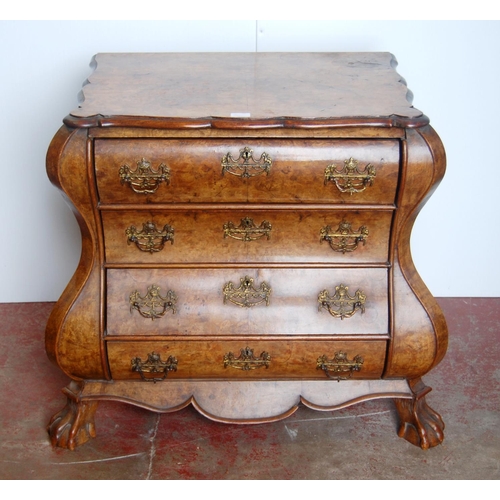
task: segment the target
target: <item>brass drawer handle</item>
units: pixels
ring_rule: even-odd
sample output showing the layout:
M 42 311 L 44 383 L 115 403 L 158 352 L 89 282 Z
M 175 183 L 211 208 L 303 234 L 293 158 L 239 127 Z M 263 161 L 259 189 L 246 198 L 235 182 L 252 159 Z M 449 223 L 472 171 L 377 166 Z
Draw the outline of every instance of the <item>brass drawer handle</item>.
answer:
M 132 225 L 125 230 L 127 237 L 127 244 L 134 243 L 138 249 L 144 252 L 148 252 L 153 253 L 161 251 L 168 240 L 172 245 L 174 241 L 174 229 L 168 224 L 164 225 L 163 230 L 158 230 L 155 223 L 151 221 L 148 221 L 143 224 L 142 230 L 138 231 L 136 227 Z
M 327 166 L 325 170 L 324 179 L 325 186 L 330 181 L 334 182 L 339 191 L 343 192 L 347 192 L 351 195 L 354 193 L 362 192 L 368 187 L 373 185 L 373 182 L 376 175 L 375 168 L 372 164 L 367 164 L 363 170 L 360 170 L 358 166 L 358 161 L 352 158 L 344 160 L 344 168 L 340 170 L 333 164 Z
M 224 238 L 228 237 L 243 241 L 254 241 L 262 238 L 265 236 L 269 241 L 272 226 L 269 222 L 265 220 L 257 227 L 252 218 L 246 217 L 241 219 L 240 224 L 237 228 L 234 223 L 230 221 L 223 225 L 224 234 Z
M 240 350 L 240 355 L 237 359 L 232 352 L 225 354 L 223 360 L 224 364 L 224 368 L 230 367 L 246 371 L 252 370 L 264 367 L 267 369 L 270 366 L 271 356 L 265 351 L 261 353 L 260 357 L 255 357 L 253 349 L 247 347 Z
M 240 278 L 240 288 L 235 288 L 234 282 L 228 282 L 223 286 L 224 304 L 228 301 L 241 307 L 252 307 L 265 302 L 266 306 L 269 305 L 271 290 L 270 286 L 264 282 L 262 282 L 257 290 L 253 285 L 254 279 L 247 276 Z
M 358 289 L 353 297 L 348 294 L 348 287 L 342 284 L 335 287 L 335 293 L 332 297 L 326 288 L 318 294 L 319 310 L 326 308 L 333 317 L 342 319 L 352 317 L 359 309 L 363 315 L 365 308 L 366 296 L 362 291 Z
M 137 162 L 137 167 L 134 171 L 127 165 L 120 166 L 119 175 L 122 184 L 128 184 L 135 193 L 142 194 L 150 194 L 155 193 L 162 182 L 170 185 L 170 168 L 163 163 L 160 164 L 156 170 L 153 170 L 150 162 L 143 157 L 141 160 Z
M 130 295 L 129 299 L 130 307 L 130 312 L 134 309 L 138 311 L 141 316 L 152 320 L 163 317 L 169 309 L 174 315 L 176 311 L 175 306 L 177 299 L 176 293 L 171 290 L 167 291 L 166 297 L 162 297 L 159 286 L 154 284 L 149 287 L 145 297 L 141 296 L 138 290 L 133 291 Z
M 332 249 L 337 252 L 341 252 L 344 254 L 347 252 L 352 252 L 357 249 L 359 243 L 366 244 L 366 240 L 369 234 L 369 229 L 365 226 L 361 226 L 357 231 L 353 231 L 351 223 L 343 220 L 335 231 L 332 231 L 331 226 L 325 226 L 320 231 L 320 242 L 327 241 Z
M 326 355 L 320 356 L 317 360 L 317 369 L 323 370 L 328 378 L 339 381 L 342 380 L 347 380 L 351 378 L 353 372 L 360 371 L 364 361 L 360 355 L 356 356 L 349 362 L 347 353 L 340 351 L 335 353 L 333 359 L 328 359 Z
M 235 160 L 230 153 L 225 154 L 221 160 L 222 174 L 223 176 L 227 172 L 238 177 L 247 178 L 257 176 L 265 173 L 269 175 L 272 164 L 272 159 L 267 153 L 263 152 L 259 160 L 255 160 L 253 157 L 253 150 L 248 147 L 244 147 L 240 152 L 239 157 Z
M 167 376 L 169 371 L 177 371 L 178 360 L 173 356 L 169 356 L 166 361 L 161 361 L 161 355 L 154 352 L 148 353 L 147 360 L 143 362 L 140 357 L 133 358 L 131 361 L 131 368 L 133 372 L 138 372 L 144 381 L 156 383 L 156 382 L 164 380 Z M 157 377 L 154 375 L 163 373 L 163 377 Z M 145 376 L 144 373 L 153 374 L 153 376 Z

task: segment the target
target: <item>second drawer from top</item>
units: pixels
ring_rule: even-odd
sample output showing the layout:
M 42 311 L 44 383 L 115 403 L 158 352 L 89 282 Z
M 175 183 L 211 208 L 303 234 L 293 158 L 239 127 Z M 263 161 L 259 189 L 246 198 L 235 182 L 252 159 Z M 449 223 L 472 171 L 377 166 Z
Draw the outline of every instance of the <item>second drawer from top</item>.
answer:
M 184 263 L 294 262 L 315 263 L 374 263 L 383 264 L 388 261 L 389 240 L 393 210 L 355 210 L 303 209 L 299 207 L 259 210 L 239 207 L 228 210 L 213 209 L 129 210 L 102 210 L 106 259 L 109 264 L 150 264 L 154 265 Z

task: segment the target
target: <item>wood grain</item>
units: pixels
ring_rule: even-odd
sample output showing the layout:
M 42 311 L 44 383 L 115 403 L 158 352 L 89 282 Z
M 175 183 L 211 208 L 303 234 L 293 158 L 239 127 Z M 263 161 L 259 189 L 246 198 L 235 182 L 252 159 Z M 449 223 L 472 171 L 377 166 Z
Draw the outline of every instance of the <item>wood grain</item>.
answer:
M 101 281 L 99 257 L 99 234 L 92 204 L 92 188 L 89 182 L 87 171 L 87 130 L 72 130 L 62 127 L 55 136 L 47 155 L 47 172 L 52 183 L 66 194 L 66 199 L 77 219 L 82 235 L 82 252 L 80 261 L 74 275 L 53 310 L 46 328 L 46 349 L 50 359 L 72 378 L 106 378 L 106 373 L 103 358 L 100 320 L 101 306 Z
M 431 127 L 417 131 L 408 131 L 407 151 L 404 169 L 403 189 L 400 194 L 399 208 L 395 221 L 394 257 L 395 263 L 393 275 L 394 305 L 394 337 L 390 345 L 387 366 L 385 376 L 390 377 L 401 375 L 416 379 L 428 372 L 446 353 L 448 334 L 445 319 L 437 303 L 418 274 L 411 257 L 410 244 L 411 229 L 419 212 L 439 183 L 445 173 L 445 161 L 444 150 L 441 142 Z
M 301 335 L 306 334 L 329 335 L 352 334 L 388 334 L 387 269 L 257 269 L 234 269 L 110 269 L 107 273 L 107 335 L 169 335 L 184 336 L 201 335 L 206 336 L 225 335 Z M 367 296 L 365 314 L 358 311 L 353 317 L 342 320 L 332 317 L 326 309 L 318 310 L 318 294 L 326 288 L 333 295 L 338 284 L 348 285 L 351 296 L 360 288 Z M 143 297 L 147 293 L 147 288 L 154 284 L 160 286 L 163 294 L 172 289 L 177 295 L 176 314 L 169 312 L 163 317 L 155 320 L 142 317 L 137 310 L 130 309 L 129 295 L 137 289 Z M 224 302 L 223 286 L 232 281 L 237 289 L 240 285 L 240 279 L 248 275 L 253 278 L 256 289 L 264 281 L 272 288 L 269 305 L 262 304 L 248 308 Z
M 255 380 L 247 382 L 242 380 L 236 381 L 200 380 L 196 381 L 172 380 L 167 384 L 149 384 L 133 381 L 87 381 L 78 393 L 78 398 L 82 401 L 108 400 L 134 404 L 153 411 L 162 412 L 173 412 L 192 404 L 201 414 L 215 421 L 238 424 L 253 424 L 280 420 L 293 414 L 301 403 L 316 410 L 323 411 L 333 411 L 364 401 L 381 398 L 389 398 L 412 399 L 412 393 L 406 380 L 355 380 L 339 383 L 330 380 L 300 381 L 275 381 Z M 70 388 L 74 389 L 75 384 L 71 383 Z
M 108 356 L 113 380 L 140 380 L 140 374 L 131 370 L 131 360 L 139 356 L 144 362 L 150 352 L 160 353 L 162 361 L 173 355 L 178 361 L 177 370 L 168 373 L 165 382 L 180 379 L 216 379 L 233 380 L 278 379 L 315 379 L 324 380 L 328 378 L 323 371 L 317 368 L 317 358 L 325 354 L 331 360 L 336 352 L 346 352 L 349 360 L 359 355 L 364 359 L 360 371 L 352 372 L 352 379 L 377 379 L 381 375 L 384 365 L 386 346 L 386 341 L 277 341 L 246 339 L 235 341 L 214 341 L 210 340 L 200 341 L 143 341 L 137 342 L 111 341 L 107 342 Z M 269 366 L 246 371 L 224 366 L 224 356 L 231 351 L 237 358 L 240 354 L 240 350 L 247 347 L 253 349 L 255 357 L 259 357 L 263 351 L 270 355 Z
M 305 122 L 308 126 L 325 125 L 339 119 L 343 121 L 364 119 L 365 125 L 382 121 L 386 127 L 394 117 L 410 122 L 421 117 L 422 113 L 413 107 L 404 80 L 393 70 L 397 63 L 390 53 L 285 53 L 123 54 L 96 54 L 92 64 L 95 70 L 82 90 L 84 99 L 79 108 L 70 113 L 74 117 L 83 119 L 97 115 L 116 118 L 107 121 L 106 125 L 137 124 L 142 121 L 151 123 L 151 117 L 163 122 L 167 117 L 173 122 L 169 128 L 180 128 L 188 126 L 205 127 L 215 124 L 219 129 L 244 126 L 296 126 Z M 247 118 L 235 118 L 233 113 L 244 113 Z M 365 92 L 367 84 L 371 91 Z
M 398 180 L 399 162 L 399 142 L 394 140 L 345 140 L 341 141 L 303 140 L 206 140 L 110 140 L 95 140 L 95 165 L 99 196 L 101 203 L 210 203 L 217 202 L 288 203 L 363 203 L 394 204 Z M 162 183 L 156 193 L 147 195 L 134 193 L 129 186 L 120 182 L 119 169 L 126 164 L 134 171 L 142 158 L 148 159 L 155 171 L 162 162 L 171 170 L 170 184 Z M 341 193 L 332 181 L 325 184 L 325 168 L 333 163 L 340 172 L 344 167 L 344 161 L 352 158 L 358 161 L 361 172 L 369 163 L 375 167 L 376 175 L 373 185 L 358 193 Z M 264 174 L 246 179 L 229 174 L 222 175 L 221 159 L 229 152 L 236 159 L 243 147 L 251 147 L 256 161 L 266 152 L 273 160 L 269 175 Z
M 393 210 L 333 210 L 322 207 L 308 210 L 287 206 L 277 210 L 272 207 L 258 210 L 251 206 L 240 205 L 221 209 L 217 206 L 208 210 L 206 206 L 192 210 L 188 204 L 161 210 L 145 207 L 141 210 L 103 210 L 102 215 L 107 264 L 111 265 L 119 263 L 161 265 L 189 263 L 315 263 L 351 265 L 365 263 L 385 265 L 389 258 L 388 252 Z M 133 243 L 128 242 L 126 229 L 134 225 L 140 232 L 147 221 L 154 222 L 159 231 L 168 223 L 174 230 L 173 244 L 168 240 L 161 251 L 153 253 L 142 251 Z M 342 221 L 351 222 L 353 231 L 358 233 L 362 226 L 368 228 L 369 233 L 364 244 L 360 242 L 355 250 L 344 253 L 332 249 L 328 242 L 320 239 L 320 230 L 329 225 L 334 233 Z M 224 225 L 230 222 L 239 227 L 242 219 L 249 217 L 258 228 L 265 220 L 271 224 L 268 239 L 265 235 L 254 241 L 242 241 L 229 237 L 224 237 Z

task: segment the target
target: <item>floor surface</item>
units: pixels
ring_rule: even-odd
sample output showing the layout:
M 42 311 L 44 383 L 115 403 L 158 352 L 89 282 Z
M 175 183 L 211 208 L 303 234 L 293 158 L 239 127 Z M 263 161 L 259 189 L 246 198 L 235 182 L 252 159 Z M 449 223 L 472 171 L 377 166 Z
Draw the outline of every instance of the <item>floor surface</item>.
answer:
M 60 390 L 69 383 L 67 377 L 48 361 L 44 349 L 44 328 L 53 303 L 0 304 L 0 479 L 330 479 L 500 479 L 500 299 L 438 298 L 447 319 L 450 332 L 449 350 L 443 362 L 423 379 L 433 390 L 427 397 L 428 404 L 442 415 L 446 425 L 444 444 L 424 452 L 397 436 L 397 415 L 391 400 L 369 401 L 335 412 L 318 412 L 302 407 L 288 419 L 276 423 L 247 426 L 219 424 L 206 419 L 190 407 L 173 414 L 157 414 L 122 403 L 101 402 L 96 413 L 97 437 L 74 451 L 52 448 L 45 429 L 50 417 L 65 405 L 65 398 Z

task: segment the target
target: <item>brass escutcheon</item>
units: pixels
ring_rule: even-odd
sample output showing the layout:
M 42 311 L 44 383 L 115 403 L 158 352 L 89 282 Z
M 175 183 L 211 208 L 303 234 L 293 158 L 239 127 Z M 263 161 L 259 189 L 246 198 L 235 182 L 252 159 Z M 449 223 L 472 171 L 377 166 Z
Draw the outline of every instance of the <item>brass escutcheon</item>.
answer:
M 122 184 L 128 184 L 134 192 L 141 194 L 150 194 L 155 193 L 162 182 L 170 184 L 170 168 L 163 163 L 161 163 L 155 172 L 152 167 L 150 162 L 144 158 L 138 161 L 136 170 L 133 170 L 127 165 L 120 166 L 119 175 Z
M 177 371 L 178 360 L 173 356 L 169 356 L 165 362 L 161 360 L 161 355 L 154 352 L 148 353 L 146 362 L 144 362 L 138 357 L 131 359 L 131 368 L 133 372 L 138 372 L 144 381 L 156 383 L 156 382 L 164 380 L 167 376 L 169 371 Z M 144 373 L 155 374 L 163 373 L 163 376 L 159 378 L 154 376 L 145 376 Z
M 255 160 L 253 157 L 253 150 L 248 147 L 244 147 L 240 152 L 239 157 L 235 160 L 230 153 L 225 154 L 221 160 L 222 174 L 223 176 L 227 172 L 238 177 L 247 178 L 257 176 L 265 173 L 269 175 L 272 164 L 272 159 L 267 153 L 263 152 L 259 160 Z
M 176 293 L 168 289 L 166 297 L 162 297 L 160 293 L 160 286 L 152 284 L 154 285 L 149 286 L 145 297 L 141 296 L 138 290 L 133 291 L 129 297 L 130 309 L 131 313 L 135 308 L 143 317 L 153 320 L 163 317 L 169 309 L 174 315 L 176 311 L 175 306 L 177 299 Z
M 132 225 L 125 230 L 127 237 L 127 244 L 134 243 L 139 250 L 152 253 L 159 252 L 164 248 L 165 242 L 169 241 L 172 245 L 174 241 L 174 229 L 168 224 L 164 225 L 163 230 L 158 230 L 154 222 L 148 221 L 143 224 L 142 230 L 138 231 L 136 227 Z
M 230 221 L 223 225 L 224 234 L 224 238 L 228 237 L 243 241 L 254 241 L 262 238 L 265 236 L 269 240 L 272 227 L 270 223 L 265 220 L 257 227 L 252 218 L 246 217 L 241 219 L 240 224 L 237 228 L 234 223 Z
M 270 286 L 264 282 L 262 282 L 257 290 L 253 285 L 254 279 L 247 276 L 240 278 L 240 288 L 235 288 L 234 282 L 228 282 L 223 286 L 224 304 L 228 301 L 241 307 L 252 307 L 265 302 L 266 306 L 269 305 L 271 290 Z
M 337 252 L 341 252 L 344 254 L 347 252 L 352 252 L 357 249 L 359 243 L 365 245 L 369 232 L 368 228 L 365 226 L 361 226 L 357 231 L 353 231 L 351 223 L 346 221 L 342 221 L 336 230 L 332 231 L 331 226 L 325 226 L 320 231 L 320 242 L 327 241 L 332 249 Z
M 329 290 L 324 290 L 319 293 L 318 298 L 319 306 L 318 311 L 325 307 L 333 317 L 342 319 L 352 317 L 359 309 L 363 315 L 365 308 L 366 295 L 362 291 L 358 289 L 353 297 L 348 294 L 348 287 L 342 284 L 335 287 L 335 293 L 332 297 L 328 291 Z
M 348 359 L 347 353 L 340 351 L 335 353 L 333 359 L 328 359 L 326 355 L 320 356 L 317 360 L 317 369 L 323 370 L 328 378 L 339 381 L 342 380 L 347 380 L 351 378 L 354 371 L 360 371 L 364 361 L 360 355 L 355 356 L 350 362 Z
M 246 371 L 252 370 L 263 367 L 268 368 L 272 357 L 265 351 L 261 353 L 260 357 L 255 357 L 253 349 L 247 347 L 240 350 L 240 355 L 237 359 L 232 352 L 225 354 L 223 360 L 224 368 L 230 367 Z
M 367 164 L 363 170 L 360 170 L 358 166 L 358 161 L 352 158 L 344 160 L 344 168 L 340 170 L 333 164 L 327 166 L 325 170 L 324 179 L 325 186 L 330 181 L 334 182 L 337 188 L 342 192 L 347 192 L 351 195 L 354 193 L 362 192 L 368 187 L 373 185 L 373 181 L 376 175 L 375 168 L 372 164 Z

